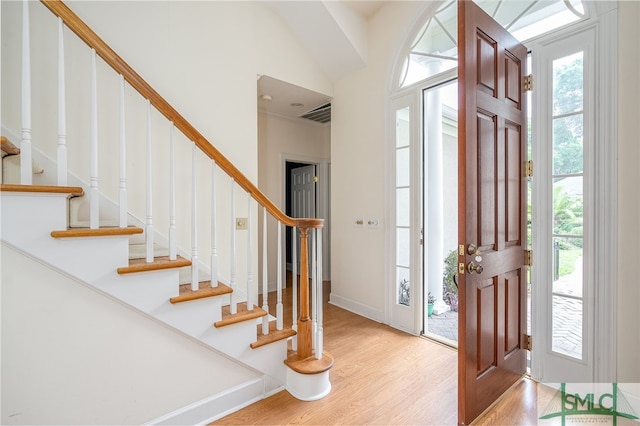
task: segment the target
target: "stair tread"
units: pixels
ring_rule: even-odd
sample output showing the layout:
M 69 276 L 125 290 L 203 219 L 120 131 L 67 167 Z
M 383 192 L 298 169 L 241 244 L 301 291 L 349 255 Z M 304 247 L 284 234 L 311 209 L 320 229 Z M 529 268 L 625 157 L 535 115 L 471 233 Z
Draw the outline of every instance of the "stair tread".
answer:
M 334 360 L 333 356 L 324 350 L 321 359 L 317 359 L 313 356 L 304 359 L 300 359 L 295 351 L 289 351 L 289 355 L 285 361 L 286 365 L 293 370 L 301 374 L 318 374 L 328 370 L 333 366 Z
M 72 228 L 65 230 L 52 231 L 50 235 L 54 238 L 88 237 L 103 236 L 133 235 L 143 233 L 143 229 L 138 227 L 130 226 L 125 228 L 115 227 L 101 227 L 96 229 L 86 228 Z
M 292 337 L 296 335 L 296 331 L 288 327 L 285 327 L 281 330 L 277 330 L 277 324 L 274 320 L 269 323 L 269 334 L 262 334 L 262 325 L 257 325 L 258 334 L 257 341 L 250 344 L 250 347 L 253 349 L 266 345 L 270 343 L 278 341 Z
M 83 188 L 74 186 L 60 186 L 38 185 L 3 184 L 0 184 L 0 191 L 7 192 L 28 192 L 51 193 L 69 194 L 71 196 L 82 196 L 84 192 Z
M 259 318 L 268 314 L 268 313 L 259 307 L 254 305 L 252 310 L 247 309 L 247 305 L 245 301 L 237 304 L 237 314 L 230 314 L 230 306 L 222 306 L 222 319 L 214 323 L 214 326 L 218 328 L 221 327 L 230 325 L 249 320 Z
M 191 261 L 178 255 L 176 260 L 170 260 L 168 256 L 162 256 L 158 257 L 155 257 L 153 262 L 147 264 L 146 259 L 129 259 L 129 266 L 118 268 L 118 274 L 123 274 L 149 271 L 167 269 L 178 268 L 187 266 L 191 266 Z
M 191 284 L 181 284 L 179 287 L 179 295 L 169 299 L 171 303 L 177 303 L 222 295 L 230 293 L 234 291 L 229 287 L 219 282 L 217 287 L 211 287 L 211 280 L 199 282 L 199 289 L 194 292 L 191 288 Z

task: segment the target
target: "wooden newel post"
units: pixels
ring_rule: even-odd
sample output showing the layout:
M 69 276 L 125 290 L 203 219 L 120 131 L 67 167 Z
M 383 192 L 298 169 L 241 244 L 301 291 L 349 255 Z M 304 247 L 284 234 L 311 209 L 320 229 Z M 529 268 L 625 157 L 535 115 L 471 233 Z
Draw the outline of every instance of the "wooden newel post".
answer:
M 298 346 L 297 353 L 299 359 L 304 359 L 312 356 L 312 322 L 310 316 L 309 291 L 308 251 L 307 236 L 308 228 L 300 228 L 300 312 L 298 320 Z

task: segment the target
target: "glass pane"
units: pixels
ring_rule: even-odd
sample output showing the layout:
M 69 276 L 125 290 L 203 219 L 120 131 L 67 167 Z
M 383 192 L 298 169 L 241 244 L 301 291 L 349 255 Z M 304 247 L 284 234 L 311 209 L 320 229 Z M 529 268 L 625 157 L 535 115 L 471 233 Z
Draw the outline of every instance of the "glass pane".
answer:
M 406 306 L 410 306 L 410 280 L 409 282 L 410 272 L 408 268 L 397 267 L 397 298 L 396 303 L 401 304 Z
M 403 226 L 407 227 L 410 226 L 410 188 L 401 188 L 396 191 L 396 226 Z
M 401 148 L 396 151 L 396 187 L 410 186 L 410 153 L 409 146 L 405 148 Z
M 583 65 L 583 51 L 578 53 L 558 59 L 553 61 L 553 115 L 555 116 L 584 110 L 583 109 L 583 82 L 584 78 Z
M 553 260 L 553 286 L 552 291 L 559 294 L 577 297 L 582 297 L 583 291 L 583 270 L 582 266 L 583 258 L 583 242 L 582 238 L 569 238 L 553 237 L 553 250 L 552 254 Z
M 572 235 L 583 236 L 583 176 L 573 176 L 575 177 L 558 178 L 554 179 L 553 196 L 553 214 L 554 224 L 553 233 L 557 235 Z
M 397 257 L 396 261 L 398 266 L 410 267 L 410 233 L 409 229 L 405 228 L 397 228 Z
M 408 64 L 405 62 L 400 80 L 400 87 L 404 87 L 453 68 L 457 67 L 457 17 L 455 1 L 449 1 L 435 13 L 434 17 L 430 18 L 419 32 L 411 47 L 408 59 Z
M 578 359 L 582 359 L 582 349 L 583 331 L 582 323 L 583 311 L 582 300 L 578 300 L 570 298 L 554 295 L 552 299 L 552 351 L 559 353 Z
M 579 114 L 553 119 L 553 175 L 562 175 L 583 173 L 583 115 Z
M 405 87 L 456 67 L 457 63 L 457 10 L 455 1 L 448 1 L 429 19 L 417 34 L 403 63 L 398 87 Z M 515 1 L 493 0 L 474 0 L 479 6 L 519 40 L 525 41 L 568 25 L 579 20 L 588 18 L 582 0 L 523 0 Z
M 396 126 L 397 130 L 396 135 L 396 147 L 402 147 L 409 146 L 410 140 L 410 109 L 411 108 L 407 107 L 400 110 L 396 111 Z

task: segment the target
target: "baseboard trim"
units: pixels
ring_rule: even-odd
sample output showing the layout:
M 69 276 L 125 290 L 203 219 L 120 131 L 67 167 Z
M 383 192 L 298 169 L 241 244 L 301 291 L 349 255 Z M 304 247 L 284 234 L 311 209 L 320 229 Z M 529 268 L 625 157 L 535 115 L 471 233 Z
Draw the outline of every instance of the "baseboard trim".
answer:
M 330 295 L 329 303 L 336 306 L 372 320 L 383 323 L 384 321 L 384 313 L 383 311 L 342 296 L 336 294 L 332 292 Z
M 194 403 L 155 419 L 144 425 L 202 425 L 210 423 L 238 410 L 265 398 L 264 385 L 264 377 L 262 377 L 234 387 Z

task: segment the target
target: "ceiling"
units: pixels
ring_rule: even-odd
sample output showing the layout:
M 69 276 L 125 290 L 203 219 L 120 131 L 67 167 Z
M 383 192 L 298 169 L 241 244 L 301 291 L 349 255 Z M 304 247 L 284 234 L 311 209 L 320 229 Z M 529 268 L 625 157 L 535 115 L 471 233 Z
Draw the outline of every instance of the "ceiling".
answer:
M 367 64 L 357 48 L 353 46 L 341 27 L 337 25 L 331 14 L 326 13 L 324 2 L 315 0 L 294 2 L 272 1 L 266 2 L 289 26 L 292 31 L 312 54 L 320 66 L 334 81 Z M 300 116 L 331 101 L 330 97 L 268 76 L 260 76 L 258 80 L 258 111 L 283 117 L 306 120 Z M 389 1 L 347 0 L 336 0 L 355 16 L 356 22 L 366 29 L 366 21 Z M 309 31 L 313 27 L 316 31 Z
M 267 76 L 261 76 L 258 81 L 258 110 L 263 112 L 282 117 L 291 118 L 297 118 L 310 111 L 331 101 L 331 97 Z

